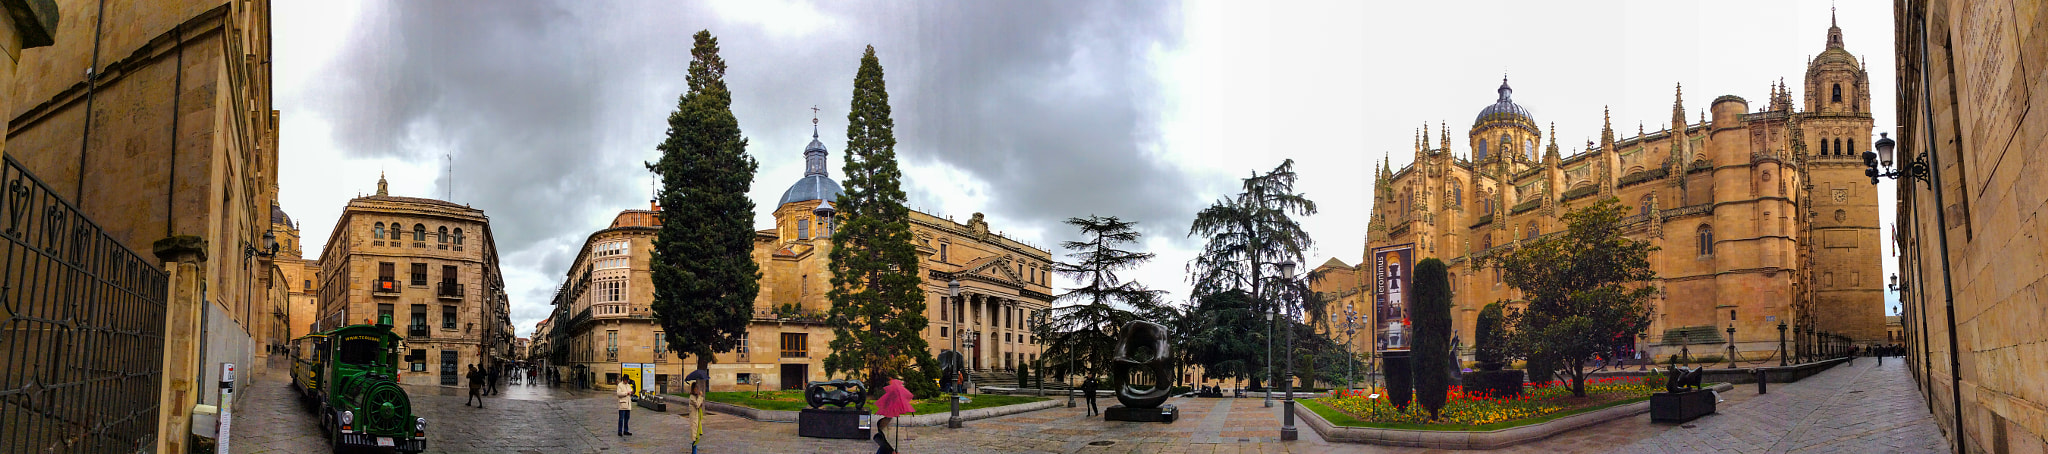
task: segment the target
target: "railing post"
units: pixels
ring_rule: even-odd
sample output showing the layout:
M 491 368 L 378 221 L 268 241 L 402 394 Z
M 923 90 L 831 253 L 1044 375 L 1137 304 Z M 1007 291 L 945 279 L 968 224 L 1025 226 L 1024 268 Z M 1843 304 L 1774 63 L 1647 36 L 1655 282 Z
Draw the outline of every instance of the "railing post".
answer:
M 201 349 L 203 345 L 201 318 L 206 305 L 202 291 L 206 241 L 198 236 L 172 236 L 153 243 L 154 254 L 163 262 L 169 288 L 166 300 L 162 383 L 160 388 L 161 406 L 158 411 L 156 453 L 188 453 L 193 408 L 205 390 L 196 382 L 201 374 Z

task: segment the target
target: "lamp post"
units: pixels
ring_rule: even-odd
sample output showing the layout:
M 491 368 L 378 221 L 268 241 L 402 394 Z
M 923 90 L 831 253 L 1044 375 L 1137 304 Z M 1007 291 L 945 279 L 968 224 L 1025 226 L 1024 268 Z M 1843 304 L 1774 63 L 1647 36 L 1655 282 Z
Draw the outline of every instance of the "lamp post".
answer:
M 1298 432 L 1295 426 L 1295 402 L 1292 394 L 1294 377 L 1293 362 L 1293 349 L 1294 327 L 1290 325 L 1285 352 L 1286 368 L 1283 385 L 1285 400 L 1283 415 L 1283 425 L 1281 429 L 1281 441 L 1293 441 L 1298 439 Z M 1281 275 L 1288 284 L 1283 290 L 1290 290 L 1294 288 L 1293 275 L 1295 264 L 1291 261 L 1284 261 L 1277 265 Z M 1290 316 L 1292 311 L 1290 304 Z
M 1352 352 L 1352 345 L 1355 341 L 1357 315 L 1354 307 L 1347 305 L 1345 310 L 1346 320 L 1345 324 L 1347 337 L 1345 346 L 1346 358 L 1346 390 L 1348 391 L 1352 389 L 1355 383 L 1354 374 L 1355 358 Z
M 1266 369 L 1268 373 L 1268 382 L 1263 390 L 1263 406 L 1268 408 L 1272 407 L 1272 401 L 1271 390 L 1276 380 L 1273 365 L 1273 351 L 1272 347 L 1273 327 L 1275 318 L 1273 310 L 1269 310 L 1265 315 L 1269 326 L 1269 331 L 1265 339 L 1267 346 L 1268 357 L 1265 363 Z
M 1647 340 L 1647 332 L 1638 333 L 1639 341 L 1641 347 L 1638 351 L 1639 361 L 1639 371 L 1643 371 L 1647 370 L 1647 364 L 1654 361 L 1653 357 L 1647 349 L 1648 345 Z
M 948 428 L 962 428 L 959 410 L 959 391 L 961 387 L 957 377 L 946 377 L 952 385 L 949 390 L 951 394 L 949 401 L 950 412 L 947 424 Z M 960 356 L 960 334 L 958 330 L 958 321 L 961 317 L 957 310 L 952 310 L 954 316 L 950 318 L 952 334 L 953 350 L 956 357 Z M 956 278 L 948 281 L 948 299 L 946 303 L 950 306 L 959 298 L 961 284 Z M 958 369 L 948 372 L 958 374 Z
M 1777 327 L 1780 347 L 1778 354 L 1781 361 L 1781 366 L 1786 366 L 1787 364 L 1785 340 L 1785 331 L 1787 327 L 1786 323 L 1781 320 Z

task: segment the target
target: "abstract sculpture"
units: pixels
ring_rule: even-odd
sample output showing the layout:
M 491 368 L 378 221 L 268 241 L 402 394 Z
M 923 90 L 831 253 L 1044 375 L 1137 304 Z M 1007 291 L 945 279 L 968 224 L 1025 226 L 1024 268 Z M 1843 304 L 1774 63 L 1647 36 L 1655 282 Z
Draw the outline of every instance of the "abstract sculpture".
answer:
M 1671 369 L 1666 385 L 1667 392 L 1675 393 L 1701 389 L 1703 368 L 1686 369 L 1673 365 Z
M 952 350 L 944 350 L 937 357 L 942 373 L 940 380 L 940 387 L 942 392 L 960 393 L 964 391 L 964 385 L 959 378 L 965 367 L 965 360 L 959 352 Z
M 1125 326 L 1119 339 L 1110 367 L 1117 398 L 1122 405 L 1112 407 L 1106 414 L 1107 419 L 1115 420 L 1171 423 L 1178 415 L 1177 407 L 1160 408 L 1168 400 L 1173 376 L 1170 369 L 1170 347 L 1166 327 L 1151 322 L 1134 321 Z M 1144 381 L 1134 380 L 1132 375 L 1139 375 Z
M 866 389 L 862 381 L 849 379 L 808 382 L 805 391 L 805 400 L 811 408 L 819 408 L 825 405 L 832 405 L 842 408 L 852 405 L 854 409 L 859 410 L 864 409 Z M 828 387 L 835 388 L 830 390 L 825 389 Z

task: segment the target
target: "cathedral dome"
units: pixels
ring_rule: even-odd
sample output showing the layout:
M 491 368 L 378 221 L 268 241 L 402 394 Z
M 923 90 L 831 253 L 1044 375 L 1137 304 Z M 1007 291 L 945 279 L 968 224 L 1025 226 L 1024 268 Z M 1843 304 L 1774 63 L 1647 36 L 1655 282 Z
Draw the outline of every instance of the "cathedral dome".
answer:
M 1474 125 L 1476 127 L 1491 121 L 1523 122 L 1534 126 L 1533 116 L 1529 111 L 1511 100 L 1512 90 L 1504 77 L 1503 84 L 1496 90 L 1499 94 L 1497 102 L 1484 108 L 1476 117 Z
M 814 138 L 806 147 L 804 151 L 806 166 L 805 176 L 786 190 L 777 206 L 791 203 L 818 200 L 833 200 L 844 191 L 838 183 L 830 178 L 825 166 L 827 151 L 814 130 Z
M 807 175 L 787 189 L 783 195 L 778 205 L 807 201 L 820 200 L 835 200 L 837 196 L 844 192 L 840 185 L 832 179 L 823 175 Z

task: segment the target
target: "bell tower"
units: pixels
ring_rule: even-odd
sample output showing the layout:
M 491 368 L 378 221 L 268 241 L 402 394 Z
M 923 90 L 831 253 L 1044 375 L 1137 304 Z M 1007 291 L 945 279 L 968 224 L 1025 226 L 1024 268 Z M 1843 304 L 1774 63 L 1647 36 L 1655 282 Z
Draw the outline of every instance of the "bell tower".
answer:
M 1805 216 L 1810 262 L 1806 264 L 1810 298 L 1807 315 L 1820 330 L 1849 336 L 1859 341 L 1885 340 L 1883 280 L 1877 192 L 1863 172 L 1860 156 L 1875 140 L 1869 105 L 1868 74 L 1861 63 L 1845 49 L 1841 27 L 1832 24 L 1827 32 L 1825 49 L 1810 63 L 1805 74 L 1804 110 L 1796 114 L 1807 144 L 1808 158 L 1802 160 L 1808 174 Z

